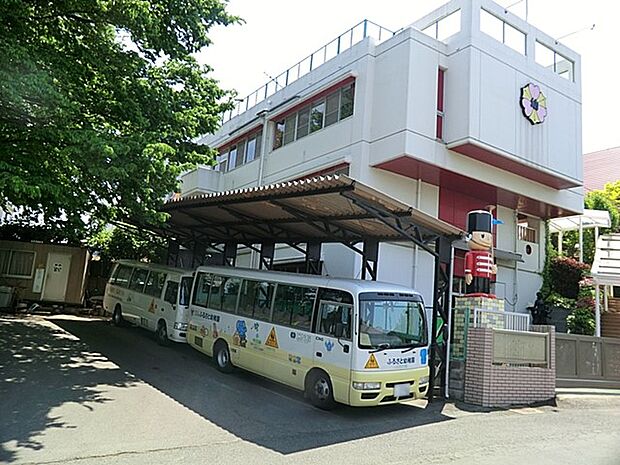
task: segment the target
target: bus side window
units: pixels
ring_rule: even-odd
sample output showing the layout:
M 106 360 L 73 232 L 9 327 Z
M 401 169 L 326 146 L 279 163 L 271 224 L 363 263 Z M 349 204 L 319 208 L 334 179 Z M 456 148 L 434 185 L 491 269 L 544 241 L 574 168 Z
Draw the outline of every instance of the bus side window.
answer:
M 266 321 L 270 321 L 271 315 L 271 304 L 275 285 L 272 283 L 256 281 L 245 279 L 241 282 L 238 309 L 238 314 L 241 315 Z
M 311 323 L 312 311 L 316 294 L 316 288 L 307 288 L 293 285 L 279 284 L 277 286 L 273 312 L 273 322 L 279 324 L 290 326 L 304 330 L 309 331 L 311 327 Z
M 223 292 L 222 297 L 222 310 L 231 313 L 236 313 L 237 301 L 238 296 L 240 288 L 241 280 L 240 278 L 224 278 Z
M 172 281 L 168 281 L 164 297 L 164 300 L 172 305 L 175 305 L 177 300 L 178 288 L 179 284 L 176 282 Z
M 110 276 L 109 281 L 110 284 L 116 284 L 117 278 L 118 275 L 122 265 L 116 264 Z
M 131 290 L 136 291 L 142 293 L 144 290 L 145 283 L 149 272 L 147 269 L 143 269 L 137 268 L 132 275 L 129 286 Z
M 129 266 L 123 265 L 118 265 L 118 272 L 115 272 L 114 284 L 123 287 L 127 288 L 129 285 L 129 281 L 132 274 L 133 268 Z
M 149 274 L 144 291 L 145 293 L 154 297 L 160 298 L 163 290 L 166 277 L 166 273 L 160 272 L 156 272 L 152 271 Z

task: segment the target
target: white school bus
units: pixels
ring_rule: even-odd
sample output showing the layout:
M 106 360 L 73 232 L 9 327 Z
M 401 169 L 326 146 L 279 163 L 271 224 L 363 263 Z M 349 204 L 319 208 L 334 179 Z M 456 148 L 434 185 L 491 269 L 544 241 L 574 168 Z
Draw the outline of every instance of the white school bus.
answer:
M 164 346 L 170 340 L 181 342 L 186 342 L 187 329 L 189 314 L 189 300 L 193 276 L 191 272 L 181 269 L 128 260 L 118 260 L 115 265 L 105 290 L 103 305 L 105 312 L 112 315 L 112 321 L 116 326 L 120 326 L 126 321 L 149 330 L 156 332 L 157 341 Z
M 356 406 L 371 406 L 389 404 L 425 396 L 429 381 L 427 325 L 423 300 L 419 294 L 406 287 L 386 283 L 224 267 L 199 267 L 194 278 L 187 340 L 191 346 L 212 357 L 218 369 L 226 373 L 238 367 L 302 390 L 315 406 L 325 409 L 332 408 L 336 402 Z

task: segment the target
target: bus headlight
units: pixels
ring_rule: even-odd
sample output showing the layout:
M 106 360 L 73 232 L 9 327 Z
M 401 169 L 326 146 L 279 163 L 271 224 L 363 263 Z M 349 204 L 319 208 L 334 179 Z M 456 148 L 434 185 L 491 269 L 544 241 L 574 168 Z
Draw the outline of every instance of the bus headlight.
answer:
M 429 378 L 428 376 L 424 376 L 419 379 L 419 385 L 423 385 L 428 384 L 429 380 Z
M 379 382 L 353 382 L 352 385 L 354 389 L 359 390 L 377 390 L 381 388 L 381 383 Z
M 186 323 L 179 322 L 175 322 L 174 325 L 174 329 L 183 331 L 187 330 L 188 324 Z

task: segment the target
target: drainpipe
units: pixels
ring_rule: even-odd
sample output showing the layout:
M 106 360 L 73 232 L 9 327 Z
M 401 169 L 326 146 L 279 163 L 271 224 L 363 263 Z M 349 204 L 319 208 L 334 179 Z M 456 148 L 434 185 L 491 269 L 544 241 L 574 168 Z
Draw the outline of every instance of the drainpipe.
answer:
M 414 245 L 413 269 L 413 279 L 412 286 L 415 290 L 417 282 L 417 271 L 418 265 L 419 247 L 416 245 Z M 416 203 L 415 208 L 420 209 L 421 185 L 421 181 L 422 180 L 418 179 L 416 189 Z
M 579 261 L 583 263 L 583 230 L 582 215 L 580 215 L 579 220 Z
M 449 399 L 449 385 L 450 363 L 451 350 L 452 310 L 453 291 L 454 269 L 454 258 L 455 252 L 454 245 L 451 243 L 451 257 L 449 275 L 448 309 L 447 334 L 448 341 L 446 351 L 446 359 L 445 382 L 445 388 L 444 397 Z
M 260 151 L 259 164 L 257 178 L 257 187 L 260 187 L 263 183 L 264 163 L 267 152 L 268 130 L 268 125 L 267 125 L 269 110 L 267 109 L 263 109 L 256 115 L 262 118 L 262 135 L 260 147 Z M 260 255 L 255 250 L 251 250 L 250 268 L 259 268 Z
M 269 113 L 269 110 L 265 109 L 261 111 L 256 115 L 262 117 L 262 124 L 263 128 L 261 144 L 261 151 L 259 163 L 259 167 L 257 181 L 257 186 L 261 186 L 263 183 L 264 161 L 267 153 L 268 129 L 267 121 L 268 121 L 267 117 Z
M 518 292 L 518 264 L 519 262 L 515 260 L 513 279 L 513 310 L 511 311 L 517 312 Z M 519 229 L 518 222 L 518 211 L 514 209 L 514 226 L 515 224 L 514 233 L 514 252 L 517 253 L 519 243 L 518 240 L 518 233 Z M 540 247 L 538 252 L 540 255 Z M 540 230 L 540 226 L 538 229 Z

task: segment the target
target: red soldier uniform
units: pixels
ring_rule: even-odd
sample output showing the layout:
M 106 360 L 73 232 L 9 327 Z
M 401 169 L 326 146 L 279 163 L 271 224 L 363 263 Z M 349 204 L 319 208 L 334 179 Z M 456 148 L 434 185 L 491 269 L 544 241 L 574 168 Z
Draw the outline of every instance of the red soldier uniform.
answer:
M 493 243 L 492 226 L 492 216 L 490 212 L 482 210 L 468 212 L 467 225 L 467 229 L 469 234 L 468 245 L 470 251 L 465 254 L 465 276 L 467 287 L 467 295 L 484 295 L 490 297 L 495 297 L 490 294 L 490 283 L 492 275 L 496 274 L 496 268 L 494 264 L 491 251 Z
M 490 252 L 481 250 L 473 250 L 475 251 L 470 251 L 465 254 L 465 273 L 471 273 L 473 277 L 489 278 L 490 279 L 492 275 L 492 270 L 493 260 Z

